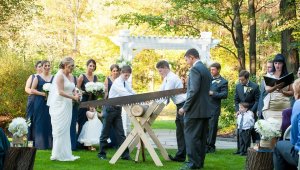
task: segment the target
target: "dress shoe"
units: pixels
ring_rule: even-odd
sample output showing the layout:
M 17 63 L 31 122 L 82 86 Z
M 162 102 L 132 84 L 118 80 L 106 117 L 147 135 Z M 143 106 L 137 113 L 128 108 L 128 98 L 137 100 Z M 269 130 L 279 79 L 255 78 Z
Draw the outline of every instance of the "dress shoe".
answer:
M 123 156 L 125 157 L 121 157 L 122 160 L 132 160 L 130 156 Z
M 189 166 L 186 164 L 179 169 L 181 170 L 192 170 L 190 169 L 200 170 L 200 167 Z
M 215 148 L 209 147 L 206 151 L 206 153 L 215 153 L 216 152 Z
M 107 159 L 106 155 L 98 155 L 98 158 L 102 160 L 106 160 Z
M 247 153 L 243 152 L 239 154 L 242 156 L 247 156 Z
M 242 152 L 237 151 L 232 154 L 240 154 Z
M 178 158 L 176 156 L 174 157 L 170 155 L 168 155 L 170 159 L 171 160 L 177 162 L 184 162 L 185 160 L 186 159 Z

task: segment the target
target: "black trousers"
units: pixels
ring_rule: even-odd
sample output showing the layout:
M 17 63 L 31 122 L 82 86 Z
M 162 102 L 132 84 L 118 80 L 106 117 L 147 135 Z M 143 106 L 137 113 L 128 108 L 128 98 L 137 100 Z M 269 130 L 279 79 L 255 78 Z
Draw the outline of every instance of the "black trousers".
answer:
M 118 147 L 123 143 L 126 138 L 124 134 L 124 132 L 121 115 L 122 108 L 121 107 L 111 106 L 107 106 L 105 107 L 106 111 L 104 112 L 103 119 L 103 127 L 102 132 L 100 138 L 100 151 L 98 154 L 98 156 L 106 156 L 106 153 L 105 148 L 106 148 L 108 144 L 107 140 L 110 136 L 110 131 L 112 126 L 113 128 L 117 139 Z M 129 156 L 129 152 L 128 148 L 127 148 L 122 155 L 122 157 L 127 157 Z
M 273 159 L 274 169 L 277 170 L 290 170 L 297 169 L 298 161 L 299 157 L 298 152 L 299 151 L 295 150 L 294 145 L 292 145 L 290 141 L 278 141 L 274 149 L 273 154 Z
M 181 159 L 185 160 L 186 158 L 186 150 L 184 130 L 184 117 L 183 115 L 179 115 L 178 110 L 183 107 L 184 103 L 183 101 L 182 103 L 176 104 L 177 110 L 176 118 L 175 122 L 176 126 L 176 135 L 178 150 L 174 158 Z
M 249 148 L 251 144 L 251 129 L 244 130 L 240 130 L 239 128 L 238 132 L 239 140 L 239 152 L 242 153 L 247 153 L 248 146 Z
M 189 161 L 188 166 L 191 167 L 196 168 L 200 168 L 204 166 L 204 162 L 206 153 L 206 143 L 208 128 L 208 124 L 209 118 L 186 118 L 185 116 L 184 121 L 184 131 L 186 147 L 186 150 Z
M 211 148 L 215 149 L 216 137 L 217 136 L 218 124 L 219 114 L 214 114 L 209 120 L 209 127 L 208 132 L 207 145 L 208 149 Z

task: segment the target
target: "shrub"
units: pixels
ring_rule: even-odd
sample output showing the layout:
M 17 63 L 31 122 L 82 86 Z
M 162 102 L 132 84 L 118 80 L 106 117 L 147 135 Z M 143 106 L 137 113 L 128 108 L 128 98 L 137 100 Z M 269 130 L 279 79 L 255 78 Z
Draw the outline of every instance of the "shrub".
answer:
M 5 54 L 1 53 L 0 56 L 0 75 L 1 79 L 0 84 L 0 103 L 1 101 L 0 110 L 0 115 L 9 115 L 13 117 L 23 116 L 25 115 L 25 111 L 27 100 L 27 95 L 24 90 L 25 84 L 27 79 L 34 71 L 34 63 L 30 62 L 25 64 L 22 60 L 15 55 L 10 53 L 11 54 Z

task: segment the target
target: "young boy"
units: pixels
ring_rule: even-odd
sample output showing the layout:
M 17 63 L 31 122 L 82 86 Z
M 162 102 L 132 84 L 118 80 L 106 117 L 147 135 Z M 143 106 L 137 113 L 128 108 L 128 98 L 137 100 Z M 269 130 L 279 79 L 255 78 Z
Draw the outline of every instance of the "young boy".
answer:
M 245 102 L 241 102 L 240 104 L 239 102 L 239 112 L 237 116 L 238 135 L 239 140 L 238 142 L 240 155 L 243 156 L 247 155 L 247 150 L 251 143 L 251 130 L 254 126 L 254 116 L 253 112 L 249 110 L 249 104 Z
M 103 117 L 103 129 L 100 138 L 100 151 L 97 156 L 101 159 L 106 159 L 106 154 L 105 149 L 107 146 L 107 139 L 109 138 L 110 130 L 111 125 L 115 131 L 116 137 L 118 139 L 118 143 L 117 145 L 119 146 L 124 142 L 125 138 L 121 115 L 122 110 L 122 106 L 107 106 L 103 108 L 107 110 L 104 112 Z M 131 89 L 131 88 L 127 81 L 130 76 L 132 71 L 130 66 L 123 66 L 121 70 L 121 74 L 113 83 L 109 92 L 109 98 L 113 98 L 118 97 L 132 95 L 136 93 Z M 127 160 L 131 160 L 128 149 L 126 149 L 123 154 L 122 153 L 121 159 Z

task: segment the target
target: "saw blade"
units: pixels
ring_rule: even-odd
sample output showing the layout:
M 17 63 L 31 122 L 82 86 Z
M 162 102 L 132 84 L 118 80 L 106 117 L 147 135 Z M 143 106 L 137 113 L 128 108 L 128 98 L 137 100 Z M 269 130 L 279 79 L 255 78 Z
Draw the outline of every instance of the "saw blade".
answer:
M 136 104 L 153 100 L 164 99 L 168 98 L 175 95 L 181 94 L 186 92 L 186 89 L 182 88 L 180 89 L 176 89 L 161 91 L 152 92 L 139 94 L 134 95 L 126 96 L 119 97 L 106 99 L 100 100 L 96 100 L 84 102 L 80 103 L 80 108 L 94 107 L 99 106 L 107 105 L 108 106 L 116 106 L 129 105 Z

